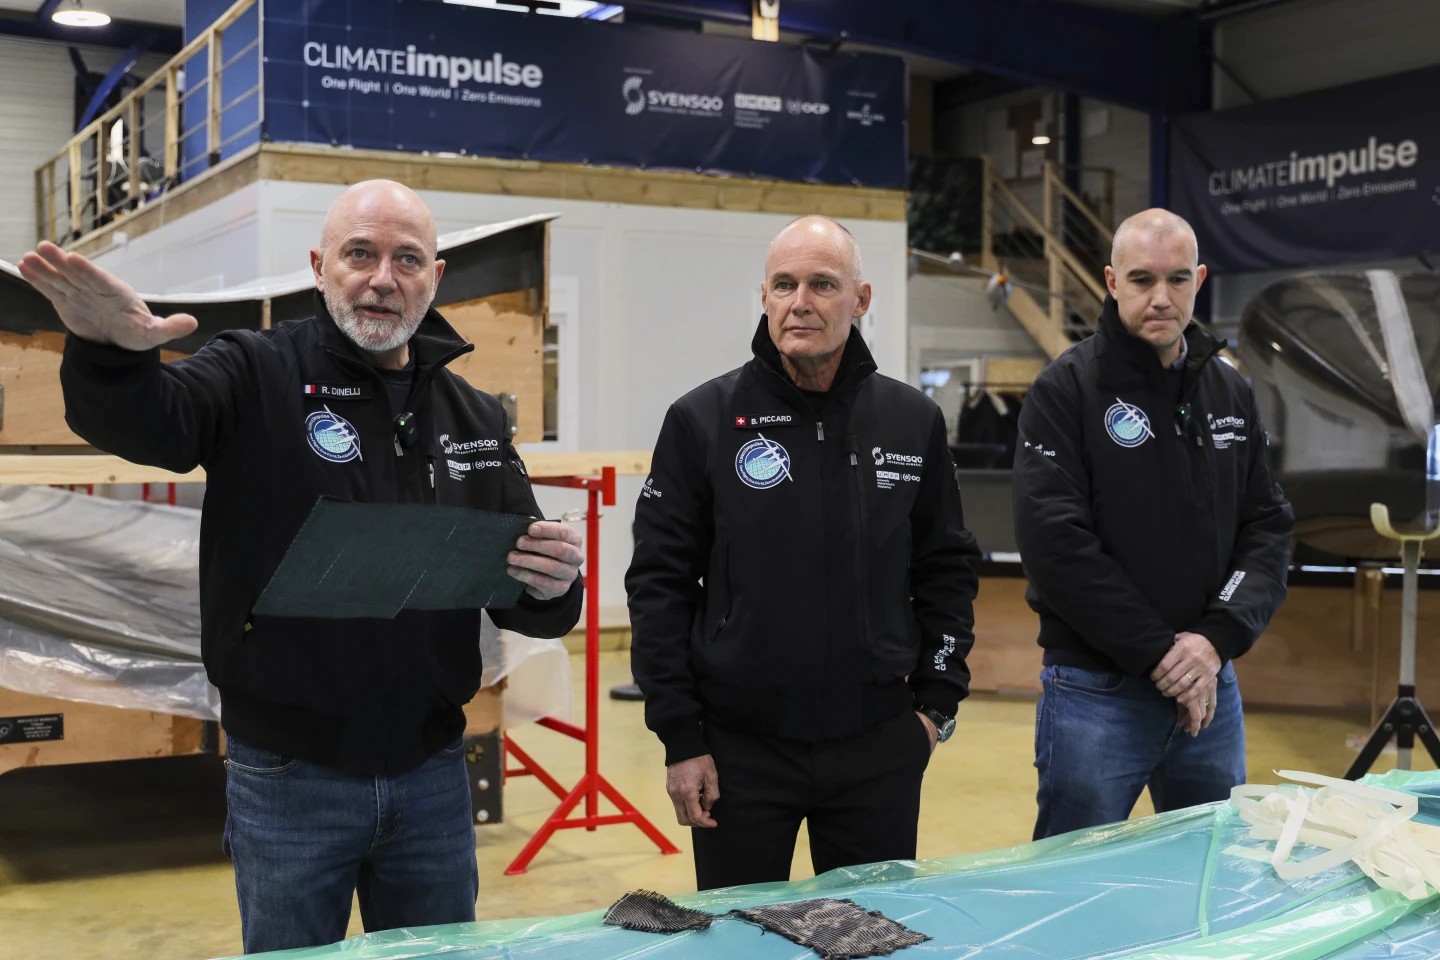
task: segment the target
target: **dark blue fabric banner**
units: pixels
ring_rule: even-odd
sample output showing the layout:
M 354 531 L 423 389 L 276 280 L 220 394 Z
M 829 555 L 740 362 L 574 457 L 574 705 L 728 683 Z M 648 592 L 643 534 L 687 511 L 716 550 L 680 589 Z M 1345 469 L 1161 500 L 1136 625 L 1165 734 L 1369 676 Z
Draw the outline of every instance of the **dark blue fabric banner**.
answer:
M 1174 120 L 1171 135 L 1170 186 L 1173 209 L 1193 223 L 1200 241 L 1201 258 L 1213 271 L 1244 271 L 1382 260 L 1440 251 L 1440 68 L 1429 68 L 1311 94 Z
M 820 54 L 791 46 L 641 27 L 491 11 L 424 0 L 308 0 L 265 7 L 265 138 L 413 152 L 426 151 L 536 160 L 708 172 L 753 177 L 905 188 L 907 81 L 902 59 L 875 54 Z

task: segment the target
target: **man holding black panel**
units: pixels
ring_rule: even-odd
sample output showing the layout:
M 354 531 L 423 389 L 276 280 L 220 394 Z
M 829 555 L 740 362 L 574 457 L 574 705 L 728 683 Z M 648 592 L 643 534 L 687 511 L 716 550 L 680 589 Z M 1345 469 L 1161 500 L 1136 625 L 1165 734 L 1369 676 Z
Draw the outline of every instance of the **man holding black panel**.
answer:
M 220 689 L 228 755 L 225 848 L 234 862 L 246 952 L 330 944 L 344 937 L 356 892 L 366 930 L 473 921 L 478 882 L 469 791 L 462 752 L 463 712 L 480 685 L 480 610 L 401 611 L 394 619 L 263 616 L 252 610 L 319 497 L 373 504 L 436 504 L 540 515 L 500 404 L 445 368 L 471 348 L 431 306 L 444 270 L 432 215 L 419 196 L 398 182 L 369 181 L 347 188 L 330 208 L 312 261 L 317 291 L 315 317 L 263 331 L 225 331 L 191 357 L 161 364 L 158 347 L 197 328 L 191 316 L 156 317 L 129 286 L 80 256 L 46 243 L 20 261 L 21 274 L 50 299 L 69 332 L 61 372 L 68 423 L 84 440 L 128 459 L 183 473 L 202 465 L 208 474 L 200 543 L 202 648 L 209 679 Z M 517 606 L 491 612 L 497 625 L 538 637 L 562 636 L 577 623 L 582 601 L 580 533 L 560 522 L 536 521 L 508 556 L 509 574 L 525 585 Z M 486 467 L 455 476 L 434 469 L 443 436 L 483 453 Z

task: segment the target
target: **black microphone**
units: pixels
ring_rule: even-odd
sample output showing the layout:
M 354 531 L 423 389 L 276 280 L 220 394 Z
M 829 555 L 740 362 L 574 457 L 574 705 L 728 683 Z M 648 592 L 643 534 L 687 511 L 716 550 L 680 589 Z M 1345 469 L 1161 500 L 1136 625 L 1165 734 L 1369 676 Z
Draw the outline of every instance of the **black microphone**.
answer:
M 1192 408 L 1187 403 L 1179 403 L 1175 409 L 1177 435 L 1181 433 L 1192 438 L 1197 446 L 1203 446 L 1203 436 L 1198 423 L 1192 415 Z
M 415 415 L 411 412 L 405 412 L 395 417 L 394 422 L 396 441 L 402 448 L 409 449 L 415 446 L 418 432 L 414 421 Z

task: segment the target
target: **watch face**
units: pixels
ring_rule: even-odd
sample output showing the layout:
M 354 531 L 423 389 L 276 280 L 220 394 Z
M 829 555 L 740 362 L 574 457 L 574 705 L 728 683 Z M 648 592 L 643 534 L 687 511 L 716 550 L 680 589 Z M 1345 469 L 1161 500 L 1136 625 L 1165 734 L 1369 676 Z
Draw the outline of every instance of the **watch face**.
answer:
M 938 741 L 943 742 L 949 739 L 955 730 L 956 724 L 956 720 L 952 718 L 947 720 L 937 728 L 938 732 Z

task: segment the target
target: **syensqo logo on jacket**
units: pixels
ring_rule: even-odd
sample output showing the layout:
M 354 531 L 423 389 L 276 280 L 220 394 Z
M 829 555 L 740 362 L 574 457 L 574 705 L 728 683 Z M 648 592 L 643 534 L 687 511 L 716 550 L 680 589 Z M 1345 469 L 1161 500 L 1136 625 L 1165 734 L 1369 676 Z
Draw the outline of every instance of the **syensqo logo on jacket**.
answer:
M 1154 436 L 1146 413 L 1135 405 L 1127 403 L 1117 398 L 1115 403 L 1106 410 L 1104 417 L 1104 426 L 1110 438 L 1117 444 L 1125 448 L 1137 447 Z
M 357 433 L 348 421 L 326 409 L 311 413 L 307 418 L 305 424 L 306 437 L 313 451 L 322 458 L 335 463 L 344 463 L 360 457 L 360 447 Z
M 790 456 L 783 446 L 761 436 L 742 445 L 737 453 L 735 462 L 736 472 L 742 482 L 755 489 L 767 489 L 775 486 L 787 479 L 793 479 L 790 474 Z

